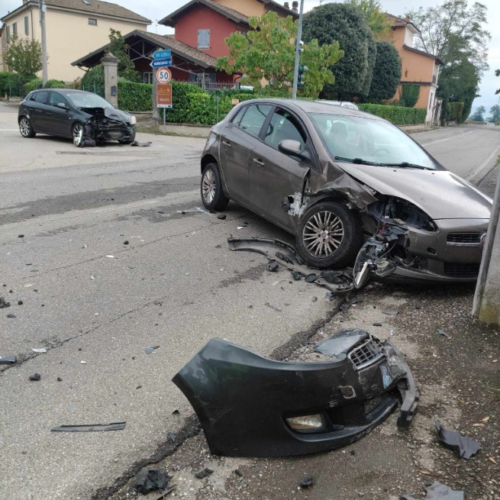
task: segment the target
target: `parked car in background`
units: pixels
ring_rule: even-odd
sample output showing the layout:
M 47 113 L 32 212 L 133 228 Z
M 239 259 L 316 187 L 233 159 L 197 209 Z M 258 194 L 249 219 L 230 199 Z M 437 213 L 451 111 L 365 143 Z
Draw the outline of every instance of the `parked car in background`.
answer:
M 18 115 L 18 122 L 21 135 L 26 138 L 33 138 L 37 133 L 63 137 L 72 138 L 76 146 L 82 145 L 86 137 L 98 144 L 112 140 L 116 140 L 123 144 L 132 143 L 135 139 L 135 127 L 136 119 L 133 115 L 119 110 L 103 98 L 95 94 L 83 91 L 66 89 L 41 89 L 32 92 L 21 102 Z
M 419 281 L 474 281 L 477 277 L 492 205 L 492 200 L 466 181 L 447 170 L 407 134 L 383 119 L 348 107 L 308 101 L 277 99 L 259 99 L 241 103 L 221 122 L 212 129 L 201 158 L 201 198 L 207 209 L 224 210 L 231 199 L 296 236 L 296 250 L 310 266 L 317 268 L 341 268 L 357 262 L 365 273 L 370 268 L 380 275 Z

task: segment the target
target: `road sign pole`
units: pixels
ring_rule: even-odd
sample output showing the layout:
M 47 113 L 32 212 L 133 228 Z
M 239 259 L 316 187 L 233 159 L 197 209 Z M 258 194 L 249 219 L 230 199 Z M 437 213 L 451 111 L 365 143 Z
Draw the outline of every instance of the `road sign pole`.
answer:
M 165 135 L 166 131 L 166 108 L 163 108 L 163 132 Z

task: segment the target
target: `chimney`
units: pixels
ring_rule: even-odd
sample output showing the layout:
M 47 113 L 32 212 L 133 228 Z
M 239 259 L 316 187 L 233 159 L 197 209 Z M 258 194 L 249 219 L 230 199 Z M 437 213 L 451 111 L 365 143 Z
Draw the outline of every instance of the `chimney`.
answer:
M 298 1 L 293 1 L 292 4 L 292 11 L 297 12 L 298 12 L 298 7 L 299 5 Z
M 290 9 L 290 6 L 289 2 L 286 2 L 285 1 L 284 6 L 286 9 Z

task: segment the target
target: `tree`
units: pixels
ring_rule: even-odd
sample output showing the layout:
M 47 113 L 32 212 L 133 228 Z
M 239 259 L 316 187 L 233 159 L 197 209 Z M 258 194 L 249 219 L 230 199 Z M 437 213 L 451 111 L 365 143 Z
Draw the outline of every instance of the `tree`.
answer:
M 495 72 L 496 76 L 500 76 L 500 69 L 497 69 Z M 500 87 L 496 92 L 496 94 L 500 94 Z
M 307 41 L 317 38 L 320 45 L 338 42 L 340 47 L 344 52 L 344 57 L 335 65 L 335 84 L 326 84 L 322 96 L 330 98 L 336 98 L 344 100 L 350 100 L 361 97 L 365 97 L 369 94 L 376 57 L 376 48 L 375 39 L 362 13 L 353 6 L 337 3 L 330 3 L 315 8 L 311 11 L 304 15 L 303 38 Z
M 229 56 L 217 59 L 217 69 L 225 71 L 229 74 L 238 73 L 244 74 L 242 81 L 255 87 L 259 88 L 264 80 L 268 83 L 266 91 L 275 95 L 288 96 L 293 83 L 293 77 L 295 54 L 295 42 L 298 24 L 291 16 L 280 18 L 275 12 L 269 12 L 260 18 L 254 17 L 249 17 L 249 24 L 252 30 L 246 33 L 237 32 L 233 33 L 226 39 L 226 43 L 229 48 Z M 331 68 L 344 55 L 337 43 L 320 46 L 316 40 L 312 40 L 308 43 L 304 44 L 300 62 L 309 68 L 305 75 L 305 87 L 300 91 L 300 95 L 310 97 L 318 97 L 325 84 L 332 84 L 335 80 Z
M 109 37 L 110 41 L 109 47 L 106 51 L 106 54 L 112 53 L 118 60 L 118 76 L 130 81 L 140 81 L 140 74 L 135 69 L 134 64 L 129 55 L 128 51 L 129 47 L 122 36 L 120 31 L 115 30 L 111 28 Z
M 484 122 L 484 116 L 483 116 L 486 111 L 485 107 L 480 105 L 470 117 L 469 119 L 473 121 L 482 122 Z
M 497 105 L 492 106 L 490 109 L 491 118 L 491 122 L 495 123 L 499 121 L 500 121 L 500 105 L 497 104 Z
M 7 49 L 4 53 L 4 57 L 9 69 L 17 73 L 23 78 L 27 80 L 35 77 L 36 73 L 42 70 L 42 50 L 40 42 L 34 40 L 20 39 L 14 36 L 11 39 Z
M 396 92 L 401 78 L 402 69 L 400 56 L 397 50 L 392 43 L 385 41 L 376 41 L 377 54 L 369 96 L 370 101 L 384 100 L 391 99 Z
M 364 16 L 375 37 L 380 39 L 385 37 L 388 33 L 391 26 L 386 14 L 383 12 L 381 4 L 378 0 L 346 0 L 344 3 L 352 6 L 359 10 Z

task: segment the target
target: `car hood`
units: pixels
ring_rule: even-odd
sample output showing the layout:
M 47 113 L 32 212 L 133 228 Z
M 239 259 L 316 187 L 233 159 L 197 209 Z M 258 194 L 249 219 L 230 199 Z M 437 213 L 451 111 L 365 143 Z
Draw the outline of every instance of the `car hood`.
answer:
M 425 212 L 433 219 L 489 219 L 492 207 L 492 200 L 466 181 L 451 172 L 444 170 L 437 171 L 383 167 L 345 163 L 337 163 L 342 169 L 357 180 L 384 195 L 402 198 L 414 204 Z
M 90 115 L 98 115 L 103 114 L 108 118 L 113 120 L 120 121 L 126 123 L 130 123 L 131 119 L 131 115 L 130 114 L 115 108 L 110 107 L 104 108 L 99 107 L 95 108 L 79 108 Z

